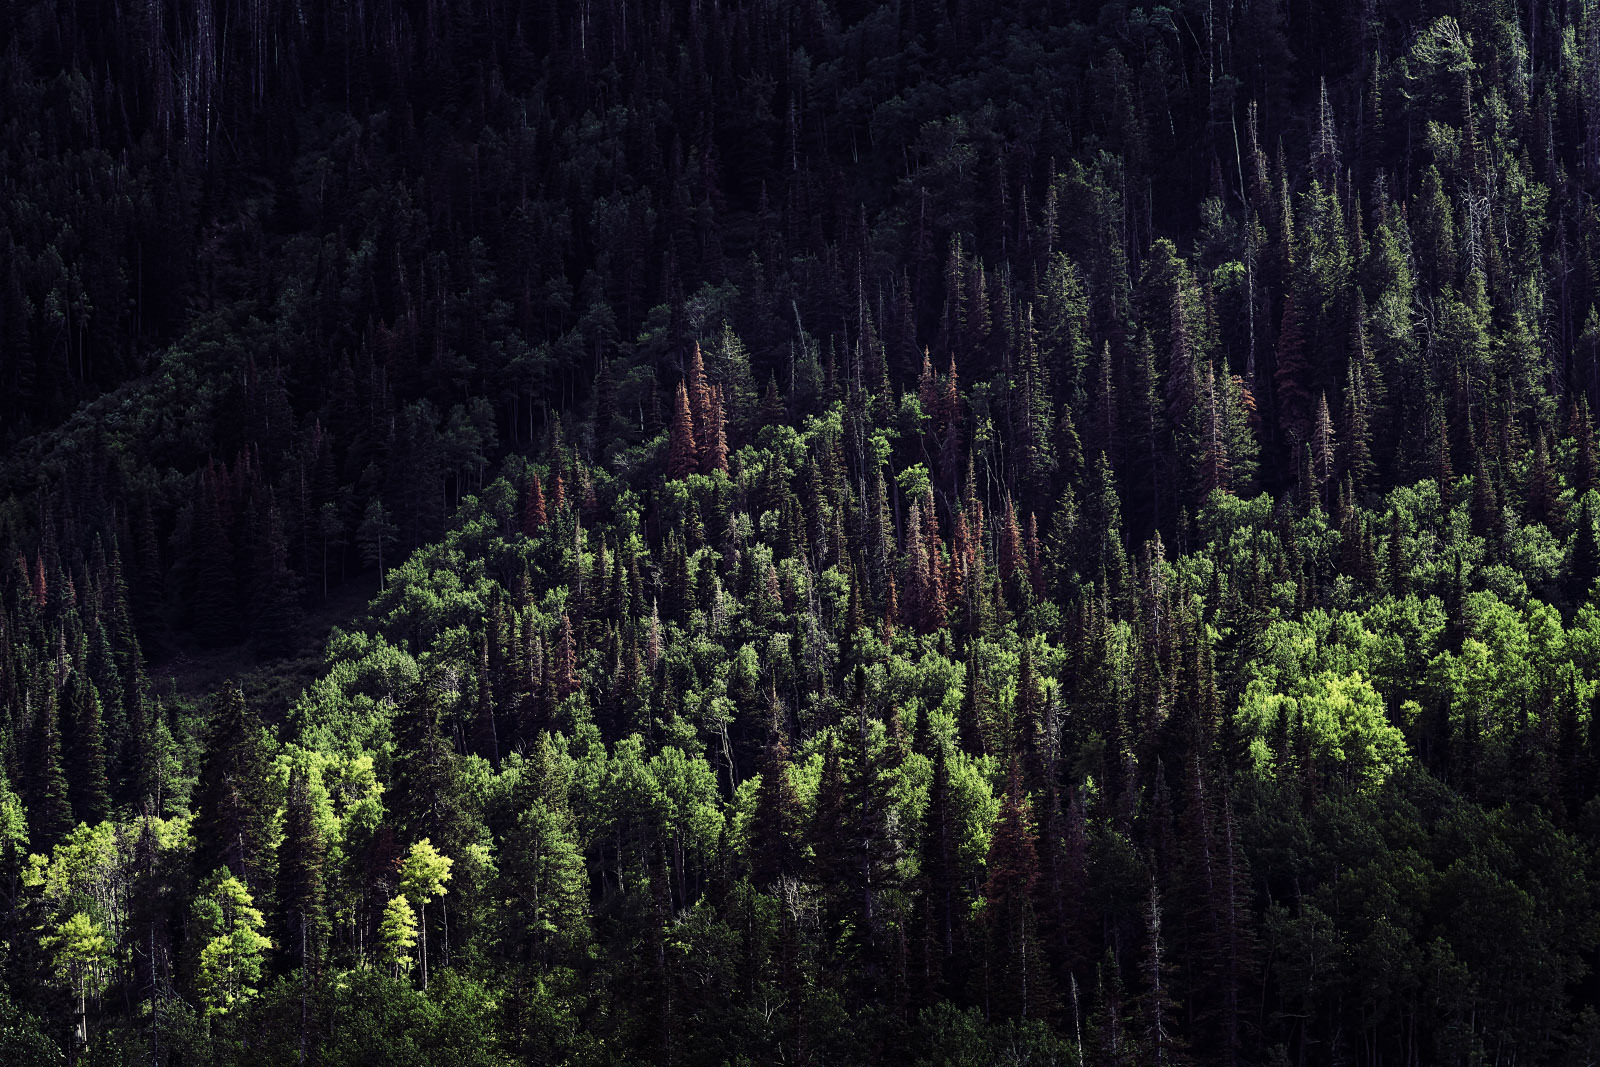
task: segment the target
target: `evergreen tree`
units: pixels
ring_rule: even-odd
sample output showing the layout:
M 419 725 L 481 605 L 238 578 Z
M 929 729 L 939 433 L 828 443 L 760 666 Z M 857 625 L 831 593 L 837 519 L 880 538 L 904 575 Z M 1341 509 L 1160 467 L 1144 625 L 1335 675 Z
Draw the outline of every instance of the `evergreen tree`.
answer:
M 1039 873 L 1035 834 L 1020 763 L 1013 758 L 1008 780 L 1008 786 L 990 843 L 983 894 L 985 926 L 989 940 L 989 956 L 985 971 L 984 1001 L 989 1010 L 997 1015 L 1024 1018 L 1043 1018 L 1054 996 L 1049 989 L 1044 953 L 1038 939 L 1032 901 Z
M 68 753 L 68 778 L 69 796 L 75 820 L 94 825 L 104 820 L 109 813 L 110 805 L 106 743 L 100 697 L 92 681 L 78 672 L 70 683 L 67 693 L 71 708 L 71 742 Z
M 781 879 L 797 877 L 801 870 L 803 831 L 800 800 L 791 777 L 786 747 L 780 735 L 767 748 L 751 830 L 751 872 L 754 885 L 768 890 Z
M 27 699 L 34 709 L 27 769 L 26 809 L 28 814 L 28 842 L 33 851 L 47 852 L 73 827 L 73 807 L 70 801 L 70 786 L 63 771 L 61 734 L 57 698 L 53 686 L 37 675 Z
M 211 700 L 206 747 L 199 778 L 195 830 L 197 863 L 202 870 L 224 869 L 248 887 L 269 888 L 272 859 L 268 852 L 272 839 L 276 801 L 272 770 L 272 745 L 262 724 L 234 683 L 228 682 Z
M 283 824 L 283 835 L 278 847 L 275 905 L 275 941 L 283 959 L 308 972 L 318 969 L 322 961 L 329 932 L 325 867 L 327 849 L 311 789 L 308 769 L 304 762 L 298 761 L 290 769 Z
M 257 646 L 268 655 L 282 655 L 294 649 L 300 618 L 298 577 L 289 569 L 287 541 L 278 508 L 268 505 L 265 526 L 253 562 L 251 602 Z
M 1565 587 L 1569 600 L 1575 604 L 1584 603 L 1590 595 L 1595 581 L 1600 575 L 1600 529 L 1596 526 L 1600 518 L 1600 495 L 1591 489 L 1582 498 L 1569 550 Z
M 680 383 L 675 396 L 673 414 L 670 425 L 667 464 L 667 477 L 675 479 L 681 479 L 699 470 L 699 452 L 689 397 L 684 385 Z

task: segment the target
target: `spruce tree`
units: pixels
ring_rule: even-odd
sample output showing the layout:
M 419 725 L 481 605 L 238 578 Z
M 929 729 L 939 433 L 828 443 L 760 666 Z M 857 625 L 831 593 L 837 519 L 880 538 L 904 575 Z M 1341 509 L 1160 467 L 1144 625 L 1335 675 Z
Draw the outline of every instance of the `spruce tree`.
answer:
M 675 394 L 673 414 L 670 422 L 667 462 L 667 475 L 671 480 L 684 478 L 699 471 L 699 453 L 689 398 L 684 385 L 680 383 Z
M 28 816 L 29 848 L 36 852 L 47 853 L 75 825 L 69 784 L 63 770 L 62 742 L 57 697 L 53 687 L 41 672 L 30 688 L 28 699 L 33 708 L 32 736 L 26 768 L 26 808 Z
M 231 680 L 211 700 L 207 739 L 196 796 L 198 813 L 195 825 L 197 867 L 202 870 L 225 868 L 254 891 L 268 889 L 273 856 L 268 855 L 277 803 L 272 770 L 272 746 L 254 709 L 249 705 Z
M 69 793 L 75 820 L 93 825 L 100 823 L 109 815 L 110 804 L 106 744 L 100 697 L 93 682 L 79 673 L 71 681 L 66 692 L 71 711 L 71 742 L 68 747 Z
M 751 830 L 751 879 L 758 888 L 769 889 L 781 879 L 794 877 L 800 874 L 803 836 L 800 801 L 791 776 L 787 746 L 779 735 L 767 747 Z
M 275 897 L 275 942 L 281 958 L 308 972 L 317 969 L 322 961 L 329 930 L 326 911 L 327 895 L 324 869 L 327 849 L 310 786 L 309 770 L 303 760 L 297 760 L 290 770 L 281 841 L 278 846 L 277 878 Z
M 1001 1017 L 1043 1018 L 1054 996 L 1049 987 L 1047 964 L 1038 936 L 1032 898 L 1039 874 L 1035 832 L 1020 761 L 1012 759 L 1007 788 L 990 842 L 983 893 L 983 919 L 988 941 L 988 958 L 984 974 L 983 991 L 986 1008 Z

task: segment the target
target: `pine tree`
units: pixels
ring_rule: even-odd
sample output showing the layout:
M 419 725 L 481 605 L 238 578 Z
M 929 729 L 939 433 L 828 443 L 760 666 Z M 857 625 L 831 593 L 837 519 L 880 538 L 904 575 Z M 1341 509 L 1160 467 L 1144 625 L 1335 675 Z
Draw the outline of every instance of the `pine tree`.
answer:
M 1230 483 L 1229 460 L 1227 444 L 1226 405 L 1226 384 L 1220 393 L 1214 365 L 1208 365 L 1202 384 L 1199 404 L 1201 432 L 1198 471 L 1198 481 L 1202 499 L 1218 489 L 1226 490 Z
M 823 750 L 823 761 L 810 824 L 812 862 L 810 866 L 812 878 L 826 893 L 835 894 L 845 876 L 849 865 L 848 804 L 842 763 L 835 733 L 829 732 Z M 829 902 L 833 921 L 839 921 L 842 906 L 836 899 Z
M 1026 560 L 1022 538 L 1013 500 L 1007 498 L 1006 509 L 999 529 L 998 560 L 998 571 L 1002 587 L 1010 603 L 1015 605 L 1020 603 L 1020 582 L 1026 574 Z
M 702 454 L 708 445 L 712 424 L 712 398 L 710 385 L 706 374 L 701 346 L 696 341 L 693 345 L 690 366 L 685 377 L 686 397 L 692 421 L 693 438 L 698 444 Z
M 568 614 L 563 613 L 552 653 L 551 676 L 557 699 L 564 699 L 578 691 L 579 685 L 577 662 L 577 648 L 572 620 Z
M 985 1000 L 990 1012 L 1004 1017 L 1043 1018 L 1051 1001 L 1045 956 L 1038 939 L 1032 901 L 1039 873 L 1035 834 L 1020 761 L 1012 759 L 1007 788 L 990 842 L 983 893 L 985 926 L 989 940 L 989 960 L 986 967 Z
M 95 826 L 109 815 L 110 805 L 106 747 L 100 697 L 92 681 L 80 673 L 74 678 L 67 691 L 71 709 L 71 743 L 68 750 L 70 771 L 68 776 L 69 794 L 75 820 Z
M 1527 518 L 1533 522 L 1548 523 L 1555 513 L 1559 495 L 1559 485 L 1551 469 L 1544 431 L 1540 428 L 1536 430 L 1534 450 L 1527 478 L 1526 495 Z
M 1024 789 L 1031 794 L 1041 794 L 1050 783 L 1051 755 L 1047 750 L 1052 740 L 1046 736 L 1043 707 L 1043 699 L 1034 667 L 1032 639 L 1023 639 L 1011 721 L 1017 749 L 1020 755 Z
M 912 507 L 906 535 L 906 551 L 903 575 L 903 609 L 907 620 L 916 633 L 932 633 L 943 624 L 942 597 L 927 549 L 927 542 L 923 534 L 923 513 L 921 507 Z
M 477 669 L 471 740 L 473 751 L 487 759 L 493 767 L 499 768 L 501 752 L 489 652 L 491 640 L 487 637 L 480 641 Z
M 1037 324 L 1040 361 L 1053 383 L 1055 394 L 1069 410 L 1081 417 L 1087 414 L 1088 394 L 1087 374 L 1091 345 L 1089 330 L 1087 296 L 1077 267 L 1065 253 L 1057 252 L 1050 257 L 1041 287 L 1038 303 Z
M 309 972 L 318 968 L 322 960 L 329 929 L 326 912 L 326 889 L 324 869 L 326 846 L 310 787 L 309 771 L 304 761 L 297 761 L 291 768 L 286 799 L 282 838 L 278 846 L 277 880 L 275 898 L 276 942 L 284 959 Z
M 1051 480 L 1057 470 L 1057 457 L 1054 438 L 1056 420 L 1050 378 L 1041 367 L 1033 307 L 1029 304 L 1022 333 L 1022 347 L 1020 363 L 1020 437 L 1021 451 L 1018 484 L 1025 498 L 1037 504 L 1048 499 Z
M 919 951 L 920 977 L 924 1002 L 934 1002 L 942 991 L 947 969 L 956 953 L 956 940 L 962 904 L 956 846 L 957 828 L 952 803 L 947 748 L 941 743 L 934 747 L 932 772 L 919 852 L 919 904 L 921 921 Z
M 281 655 L 294 650 L 300 621 L 298 576 L 288 566 L 288 544 L 278 509 L 269 503 L 265 525 L 253 562 L 253 583 L 251 603 L 254 619 L 253 631 L 258 648 L 269 655 Z
M 1370 422 L 1370 403 L 1367 393 L 1365 375 L 1360 362 L 1353 358 L 1348 365 L 1344 399 L 1345 403 L 1339 440 L 1342 450 L 1341 465 L 1350 475 L 1358 488 L 1371 487 L 1376 469 L 1372 453 Z
M 1313 477 L 1317 492 L 1326 500 L 1327 488 L 1333 479 L 1335 471 L 1335 443 L 1334 432 L 1325 394 L 1321 394 L 1318 399 L 1309 440 Z
M 667 476 L 671 479 L 681 479 L 699 471 L 699 453 L 688 393 L 681 382 L 675 394 L 673 417 L 670 424 L 667 466 Z
M 385 794 L 385 805 L 393 814 L 398 834 L 403 842 L 430 839 L 448 851 L 455 852 L 475 839 L 474 823 L 454 747 L 441 728 L 437 678 L 420 681 L 402 707 L 394 722 L 396 756 L 391 773 L 392 780 Z
M 891 832 L 891 790 L 895 784 L 886 761 L 871 749 L 864 669 L 857 667 L 854 688 L 852 720 L 843 724 L 844 742 L 841 760 L 846 801 L 844 824 L 848 858 L 843 884 L 859 904 L 857 936 L 866 952 L 876 948 L 886 919 L 879 905 L 883 896 L 895 887 L 894 874 L 900 859 L 900 841 Z
M 751 858 L 752 880 L 757 887 L 768 890 L 781 879 L 795 877 L 800 873 L 803 830 L 800 801 L 791 776 L 787 747 L 781 736 L 776 736 L 767 748 L 751 829 Z
M 212 698 L 206 753 L 201 765 L 195 832 L 198 865 L 201 870 L 224 868 L 257 891 L 268 886 L 272 856 L 267 853 L 271 843 L 276 800 L 274 796 L 271 746 L 260 720 L 231 680 Z
M 1309 441 L 1315 412 L 1311 396 L 1312 374 L 1306 351 L 1306 342 L 1298 299 L 1294 291 L 1285 295 L 1277 349 L 1274 382 L 1278 424 L 1292 450 L 1290 454 L 1298 457 L 1300 446 Z
M 1579 395 L 1572 407 L 1569 433 L 1575 443 L 1571 480 L 1574 493 L 1580 498 L 1589 490 L 1600 486 L 1600 467 L 1597 460 L 1593 427 L 1590 417 L 1586 398 Z
M 193 575 L 194 579 L 193 604 L 195 634 L 202 643 L 214 647 L 230 644 L 237 639 L 239 617 L 234 555 L 221 512 L 220 490 L 213 476 L 202 477 L 194 512 Z
M 1565 588 L 1570 602 L 1577 604 L 1585 603 L 1590 595 L 1596 579 L 1600 577 L 1600 530 L 1596 527 L 1600 518 L 1600 493 L 1591 490 L 1583 495 L 1569 551 Z
M 712 386 L 710 392 L 707 425 L 703 442 L 702 472 L 708 474 L 716 472 L 728 473 L 728 445 L 726 436 L 723 392 L 721 386 Z
M 27 769 L 26 809 L 28 814 L 29 846 L 33 851 L 47 853 L 74 826 L 69 784 L 62 768 L 62 746 L 57 697 L 53 687 L 45 678 L 36 676 L 29 693 L 29 701 L 35 709 Z
M 1152 1064 L 1171 1064 L 1184 1045 L 1176 1038 L 1175 1030 L 1178 1019 L 1177 1006 L 1171 991 L 1173 965 L 1169 957 L 1164 930 L 1164 909 L 1161 893 L 1152 875 L 1147 904 L 1144 910 L 1145 938 L 1141 968 L 1145 987 L 1140 1004 L 1146 1031 L 1146 1039 Z
M 544 528 L 548 520 L 544 495 L 541 484 L 541 479 L 537 471 L 532 471 L 529 476 L 527 488 L 525 492 L 521 521 L 522 532 L 527 536 L 534 537 Z
M 1122 597 L 1127 589 L 1128 575 L 1127 554 L 1124 546 L 1120 499 L 1108 459 L 1103 451 L 1094 466 L 1085 497 L 1084 518 L 1081 527 L 1086 542 L 1083 553 L 1088 571 L 1103 595 L 1115 599 Z

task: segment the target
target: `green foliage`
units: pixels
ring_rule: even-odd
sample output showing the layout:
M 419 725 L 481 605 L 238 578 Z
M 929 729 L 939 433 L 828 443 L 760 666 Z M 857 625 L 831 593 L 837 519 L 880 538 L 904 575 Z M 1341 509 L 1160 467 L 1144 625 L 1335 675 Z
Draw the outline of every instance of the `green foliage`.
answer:
M 396 976 L 409 971 L 415 962 L 413 955 L 418 943 L 418 927 L 416 914 L 405 894 L 393 896 L 385 907 L 378 929 L 379 945 L 379 963 L 391 968 Z
M 221 1014 L 233 1010 L 238 1003 L 254 995 L 262 978 L 266 952 L 273 946 L 262 932 L 266 922 L 246 887 L 235 877 L 219 870 L 208 879 L 193 903 L 191 923 L 197 948 L 195 976 L 196 993 L 209 1012 Z
M 1592 194 L 1600 174 L 1600 22 L 1586 6 L 1246 6 L 701 4 L 667 19 L 624 5 L 456 5 L 418 20 L 388 0 L 168 20 L 158 5 L 110 5 L 89 19 L 42 0 L 1 16 L 0 332 L 0 1061 L 192 1063 L 1584 1063 L 1600 1048 L 1594 964 L 1600 753 L 1600 473 L 1590 412 L 1600 397 L 1600 285 Z
M 1308 753 L 1312 765 L 1299 768 L 1300 773 L 1339 778 L 1365 789 L 1379 785 L 1411 759 L 1403 732 L 1388 720 L 1384 699 L 1361 674 L 1341 675 L 1324 672 L 1304 679 L 1291 694 L 1272 693 L 1261 680 L 1254 681 L 1245 694 L 1238 712 L 1255 738 L 1250 745 L 1258 773 L 1272 775 L 1278 760 L 1295 758 L 1292 752 L 1273 752 L 1270 739 L 1281 722 L 1287 722 L 1291 743 Z

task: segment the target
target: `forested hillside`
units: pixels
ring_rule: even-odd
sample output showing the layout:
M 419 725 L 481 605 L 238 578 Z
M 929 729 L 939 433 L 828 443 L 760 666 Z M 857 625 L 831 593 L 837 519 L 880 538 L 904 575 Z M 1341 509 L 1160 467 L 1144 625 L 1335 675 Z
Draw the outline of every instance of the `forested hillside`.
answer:
M 1600 5 L 1543 3 L 860 0 L 458 0 L 0 0 L 0 1063 L 15 1064 L 1287 1065 L 1588 1064 L 1600 1057 L 1600 471 Z

